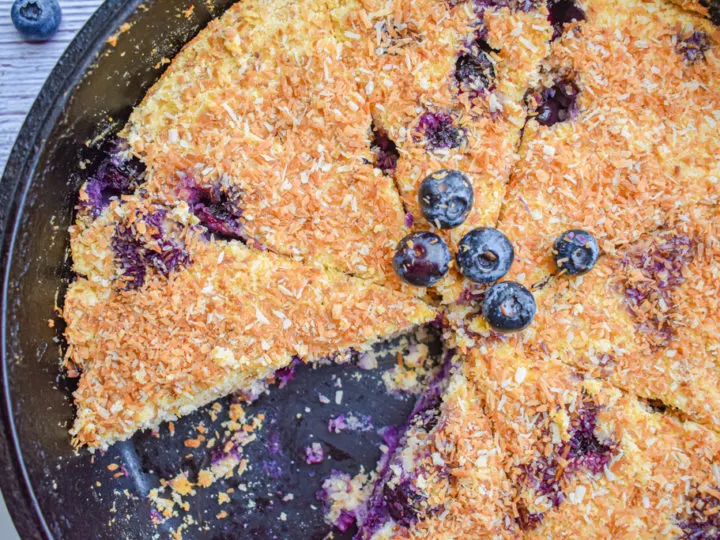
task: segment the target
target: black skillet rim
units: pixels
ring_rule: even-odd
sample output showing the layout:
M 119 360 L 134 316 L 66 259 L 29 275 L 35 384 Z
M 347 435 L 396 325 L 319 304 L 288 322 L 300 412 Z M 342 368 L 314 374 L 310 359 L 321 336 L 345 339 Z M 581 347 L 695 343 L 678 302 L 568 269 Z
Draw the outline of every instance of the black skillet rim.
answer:
M 0 277 L 2 281 L 2 299 L 0 329 L 0 353 L 2 357 L 2 375 L 0 379 L 2 394 L 0 432 L 0 488 L 20 538 L 51 538 L 52 535 L 40 508 L 30 482 L 21 452 L 13 417 L 7 366 L 7 348 L 8 278 L 18 226 L 22 215 L 27 190 L 31 183 L 32 174 L 48 134 L 65 105 L 69 90 L 75 86 L 105 44 L 107 38 L 136 8 L 139 1 L 106 0 L 89 19 L 66 49 L 44 84 L 22 126 L 9 156 L 0 185 Z

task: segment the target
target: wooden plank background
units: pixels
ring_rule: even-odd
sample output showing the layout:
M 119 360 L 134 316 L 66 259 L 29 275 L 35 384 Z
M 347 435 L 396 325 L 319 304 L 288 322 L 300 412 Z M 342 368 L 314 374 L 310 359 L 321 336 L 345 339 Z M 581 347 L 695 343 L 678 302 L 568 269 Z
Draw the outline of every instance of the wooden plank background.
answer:
M 44 43 L 28 43 L 23 41 L 13 26 L 10 17 L 12 0 L 0 0 L 0 171 L 4 170 L 7 158 L 20 128 L 42 85 L 64 50 L 77 32 L 101 3 L 101 0 L 59 0 L 63 11 L 61 26 L 53 39 Z M 0 496 L 0 537 L 6 540 L 18 539 L 3 500 Z
M 23 41 L 13 26 L 9 15 L 13 0 L 0 0 L 0 172 L 4 169 L 6 161 L 13 143 L 25 117 L 42 85 L 64 50 L 77 32 L 101 3 L 101 0 L 60 0 L 62 11 L 62 20 L 59 30 L 50 41 L 43 43 L 28 43 Z

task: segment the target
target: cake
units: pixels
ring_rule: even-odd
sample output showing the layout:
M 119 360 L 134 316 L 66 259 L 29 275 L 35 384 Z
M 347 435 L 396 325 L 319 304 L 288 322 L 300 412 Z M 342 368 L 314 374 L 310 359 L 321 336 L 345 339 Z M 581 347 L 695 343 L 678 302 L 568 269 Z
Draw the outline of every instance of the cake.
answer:
M 295 362 L 344 361 L 350 353 L 425 325 L 441 326 L 445 352 L 405 425 L 385 431 L 384 453 L 375 471 L 329 477 L 320 493 L 329 523 L 344 532 L 356 527 L 356 538 L 599 537 L 720 537 L 720 136 L 720 36 L 715 3 L 680 0 L 351 0 L 255 0 L 236 3 L 184 47 L 131 115 L 127 125 L 86 173 L 70 238 L 75 279 L 64 298 L 67 375 L 79 378 L 72 443 L 95 451 L 184 415 L 230 392 L 252 401 Z M 500 332 L 486 306 L 498 287 L 473 277 L 460 257 L 445 261 L 444 278 L 413 285 L 395 263 L 396 251 L 417 249 L 415 232 L 454 255 L 495 234 L 503 232 L 508 268 L 491 280 L 525 292 L 533 307 L 515 333 Z M 454 178 L 472 204 L 453 227 L 427 219 L 426 179 Z M 596 241 L 592 261 L 581 271 L 561 261 L 558 239 L 579 232 Z

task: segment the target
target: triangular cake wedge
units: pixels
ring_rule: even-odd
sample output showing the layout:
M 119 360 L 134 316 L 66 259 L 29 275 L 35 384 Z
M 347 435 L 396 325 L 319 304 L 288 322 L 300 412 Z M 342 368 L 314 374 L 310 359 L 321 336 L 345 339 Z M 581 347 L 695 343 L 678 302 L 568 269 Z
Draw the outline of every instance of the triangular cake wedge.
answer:
M 516 279 L 536 284 L 553 272 L 552 247 L 554 239 L 568 229 L 586 229 L 595 235 L 602 249 L 609 251 L 663 225 L 671 214 L 699 203 L 716 204 L 720 201 L 720 140 L 717 128 L 720 113 L 720 30 L 709 22 L 661 0 L 644 2 L 614 0 L 606 2 L 578 2 L 587 17 L 574 31 L 567 32 L 553 43 L 549 59 L 542 65 L 542 83 L 529 94 L 530 117 L 525 127 L 520 148 L 521 158 L 513 173 L 499 226 L 512 242 L 516 256 L 512 272 Z
M 128 196 L 122 205 L 114 201 L 104 215 L 75 239 L 76 267 L 93 270 L 88 277 L 80 277 L 67 291 L 63 313 L 67 324 L 68 366 L 81 373 L 78 389 L 73 393 L 78 415 L 71 431 L 75 445 L 101 449 L 136 432 L 188 413 L 213 400 L 238 390 L 251 395 L 263 390 L 267 379 L 297 358 L 307 362 L 352 349 L 363 350 L 378 341 L 434 319 L 437 313 L 425 303 L 384 287 L 317 266 L 309 266 L 271 252 L 250 248 L 237 241 L 213 240 L 197 225 L 183 203 L 171 208 Z
M 496 225 L 526 115 L 523 98 L 527 88 L 537 83 L 539 65 L 549 50 L 552 28 L 544 5 L 511 1 L 495 7 L 479 2 L 447 2 L 394 0 L 391 12 L 382 1 L 374 2 L 375 11 L 386 15 L 359 31 L 371 52 L 362 49 L 350 60 L 358 64 L 358 73 L 362 86 L 370 92 L 374 134 L 373 146 L 377 166 L 395 180 L 407 214 L 407 225 L 418 231 L 434 229 L 435 225 L 425 220 L 419 208 L 418 187 L 427 176 L 442 169 L 455 169 L 466 173 L 472 184 L 476 201 L 464 223 L 451 231 L 440 231 L 453 250 L 464 234 L 475 227 Z M 454 270 L 434 288 L 446 303 L 454 302 L 468 283 Z
M 679 537 L 714 537 L 720 526 L 718 519 L 720 475 L 720 437 L 714 432 L 619 390 L 603 380 L 584 377 L 571 367 L 555 361 L 516 353 L 522 348 L 521 340 L 492 340 L 466 358 L 467 378 L 476 384 L 504 454 L 503 467 L 513 487 L 512 505 L 506 512 L 525 536 L 531 538 L 564 537 Z
M 720 217 L 719 207 L 700 205 L 680 211 L 663 229 L 642 236 L 611 254 L 603 255 L 590 273 L 582 277 L 557 276 L 535 292 L 538 310 L 533 324 L 519 336 L 509 341 L 522 349 L 524 355 L 541 360 L 558 360 L 594 377 L 605 379 L 624 390 L 652 400 L 716 431 L 720 430 L 720 379 L 718 340 L 720 329 L 720 282 L 717 267 L 720 255 L 716 232 Z M 475 314 L 452 320 L 458 325 L 454 342 L 464 349 L 481 346 L 493 333 L 481 316 Z
M 580 537 L 714 537 L 718 534 L 720 501 L 720 436 L 702 426 L 682 420 L 599 379 L 584 377 L 568 365 L 519 353 L 523 343 L 514 338 L 489 340 L 453 362 L 453 369 L 442 394 L 427 408 L 416 413 L 403 437 L 380 466 L 377 482 L 365 506 L 355 511 L 360 524 L 358 539 L 405 538 L 471 539 L 479 536 L 517 538 Z
M 349 14 L 364 10 L 357 2 L 330 2 L 273 0 L 269 2 L 239 2 L 214 21 L 179 53 L 169 68 L 133 112 L 123 133 L 133 150 L 148 166 L 146 189 L 172 202 L 179 200 L 215 199 L 211 202 L 225 206 L 238 218 L 239 234 L 277 252 L 313 262 L 380 283 L 390 280 L 400 287 L 391 266 L 393 249 L 405 233 L 404 212 L 392 181 L 373 166 L 371 147 L 371 112 L 367 94 L 357 86 L 355 70 L 346 68 L 357 40 L 348 20 Z

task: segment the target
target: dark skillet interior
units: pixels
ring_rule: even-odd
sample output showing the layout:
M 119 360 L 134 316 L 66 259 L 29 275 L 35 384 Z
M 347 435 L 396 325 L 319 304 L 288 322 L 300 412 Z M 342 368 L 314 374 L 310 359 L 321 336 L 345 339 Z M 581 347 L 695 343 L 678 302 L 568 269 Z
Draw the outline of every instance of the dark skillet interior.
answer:
M 67 233 L 82 176 L 77 174 L 79 159 L 92 159 L 97 153 L 92 142 L 118 129 L 165 67 L 159 60 L 173 57 L 180 47 L 232 2 L 226 0 L 198 1 L 156 0 L 147 2 L 108 0 L 79 34 L 45 85 L 17 140 L 0 186 L 0 219 L 3 226 L 3 387 L 5 400 L 0 428 L 0 484 L 21 537 L 74 538 L 147 538 L 156 533 L 165 538 L 179 520 L 155 527 L 146 495 L 159 481 L 186 470 L 191 479 L 207 462 L 209 450 L 185 448 L 183 440 L 197 435 L 194 426 L 201 421 L 212 430 L 207 413 L 201 412 L 177 422 L 174 437 L 163 427 L 157 436 L 146 433 L 111 448 L 105 455 L 73 454 L 66 429 L 72 419 L 71 382 L 58 376 L 62 323 L 52 306 L 62 304 L 62 293 L 72 277 L 67 258 Z M 275 389 L 247 409 L 252 414 L 264 412 L 267 418 L 258 442 L 246 447 L 252 468 L 244 475 L 222 484 L 223 488 L 236 487 L 231 502 L 218 509 L 215 495 L 194 498 L 190 512 L 199 526 L 190 527 L 183 537 L 270 538 L 322 538 L 327 532 L 315 494 L 324 476 L 334 469 L 356 474 L 362 466 L 371 471 L 380 455 L 380 436 L 376 432 L 328 434 L 327 421 L 334 415 L 352 410 L 371 416 L 375 427 L 403 423 L 412 406 L 411 400 L 390 397 L 383 389 L 379 374 L 394 361 L 389 357 L 378 370 L 360 372 L 350 367 L 334 366 L 316 370 L 301 368 L 296 379 L 282 389 Z M 307 465 L 298 456 L 312 441 L 322 441 L 330 457 L 323 464 Z M 342 383 L 343 403 L 320 406 L 318 391 L 333 399 Z M 131 25 L 111 47 L 106 40 L 127 20 Z M 106 467 L 111 463 L 122 464 L 125 475 L 116 479 Z M 214 517 L 222 509 L 230 514 L 224 520 Z M 188 16 L 182 13 L 193 5 L 194 11 Z M 223 412 L 216 423 L 227 418 Z M 248 485 L 244 493 L 238 484 Z

